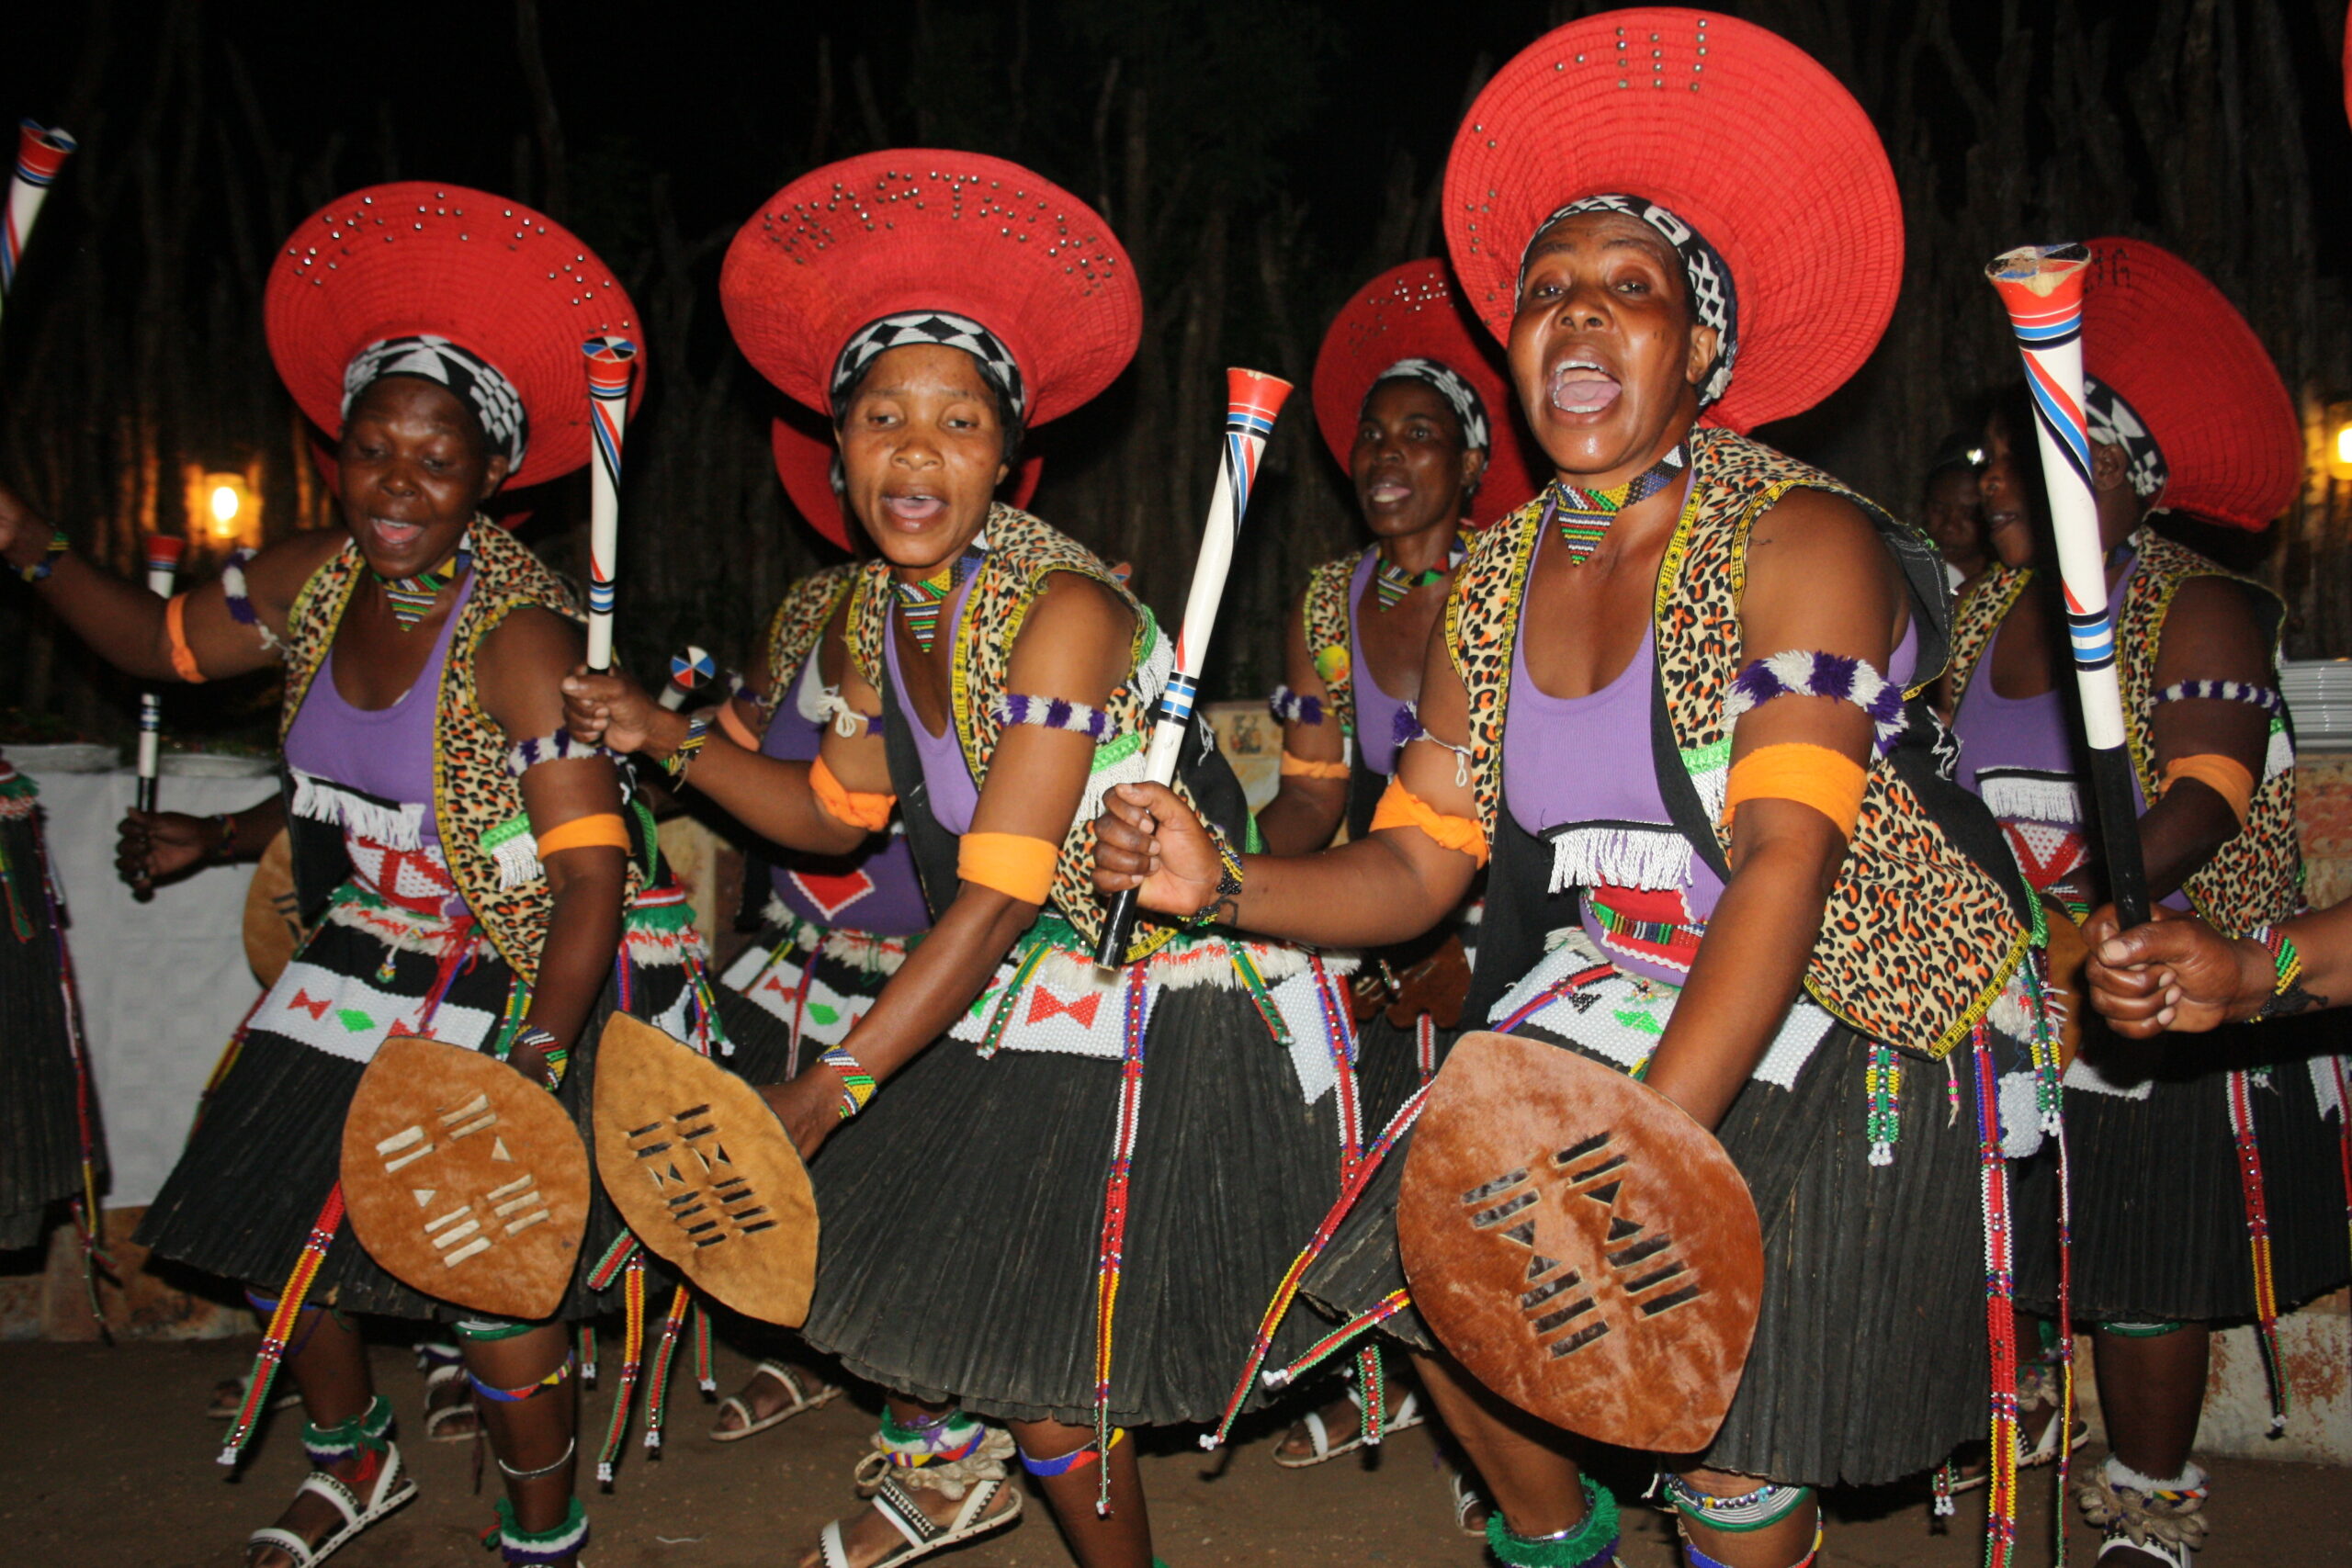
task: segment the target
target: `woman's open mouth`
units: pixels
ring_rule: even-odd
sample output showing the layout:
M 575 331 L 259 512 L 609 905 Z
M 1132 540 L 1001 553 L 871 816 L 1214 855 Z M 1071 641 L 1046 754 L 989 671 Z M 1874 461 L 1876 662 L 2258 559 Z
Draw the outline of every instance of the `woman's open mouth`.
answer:
M 1570 415 L 1592 415 L 1605 411 L 1622 395 L 1622 387 L 1616 378 L 1592 359 L 1578 357 L 1564 361 L 1552 370 L 1547 398 L 1554 410 Z

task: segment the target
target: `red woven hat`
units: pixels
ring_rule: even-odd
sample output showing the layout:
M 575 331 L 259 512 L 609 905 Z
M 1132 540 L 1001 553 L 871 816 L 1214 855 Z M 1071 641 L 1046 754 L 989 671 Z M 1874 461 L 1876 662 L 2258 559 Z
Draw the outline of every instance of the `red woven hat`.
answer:
M 832 466 L 837 452 L 830 426 L 802 417 L 783 416 L 772 423 L 772 450 L 779 477 L 795 509 L 820 536 L 843 550 L 851 550 L 853 527 L 845 504 L 832 485 Z M 1016 507 L 1025 508 L 1035 491 L 1042 471 L 1043 457 L 1031 454 L 1022 456 L 1001 492 Z
M 2264 529 L 2291 502 L 2303 479 L 2304 445 L 2294 405 L 2270 357 L 2245 321 L 2218 288 L 2185 260 L 2146 241 L 2105 236 L 2086 243 L 2093 258 L 2084 288 L 2084 370 L 2127 400 L 2160 447 L 2167 479 L 2154 503 L 2252 531 Z
M 1438 257 L 1407 263 L 1372 279 L 1348 302 L 1328 331 L 1315 366 L 1312 389 L 1317 421 L 1327 445 L 1344 468 L 1349 463 L 1364 400 L 1385 369 L 1407 357 L 1429 358 L 1467 380 L 1484 402 L 1489 440 L 1488 463 L 1470 509 L 1469 525 L 1484 526 L 1523 502 L 1544 480 L 1529 467 L 1529 445 L 1515 418 L 1516 399 L 1446 263 Z
M 617 333 L 643 344 L 635 307 L 602 262 L 569 231 L 518 202 L 458 186 L 407 181 L 354 191 L 303 221 L 280 249 L 266 288 L 266 324 L 271 353 L 284 382 L 307 417 L 330 434 L 340 434 L 345 367 L 356 355 L 376 344 L 413 334 L 440 335 L 496 368 L 514 389 L 529 420 L 526 452 L 509 484 L 539 484 L 582 467 L 590 457 L 589 406 L 582 342 L 594 334 Z M 645 359 L 640 352 L 632 405 L 643 396 Z
M 1142 299 L 1130 260 L 1102 218 L 1051 182 L 1005 160 L 960 152 L 907 148 L 862 155 L 812 171 L 782 189 L 743 227 L 729 248 L 721 275 L 722 303 L 737 341 L 756 368 L 794 400 L 831 416 L 830 383 L 836 360 L 854 333 L 885 316 L 924 310 L 949 311 L 978 321 L 1003 343 L 1019 367 L 1026 395 L 1025 423 L 1034 427 L 1072 411 L 1102 390 L 1131 360 L 1141 333 Z
M 1878 135 L 1859 104 L 1820 63 L 1778 35 L 1736 18 L 1693 10 L 1649 7 L 1608 12 L 1558 28 L 1505 65 L 1478 95 L 1453 144 L 1442 197 L 1450 255 L 1474 308 L 1498 337 L 1508 337 L 1521 258 L 1538 225 L 1565 204 L 1589 196 L 1623 193 L 1665 206 L 1697 229 L 1728 263 L 1737 293 L 1738 357 L 1728 391 L 1708 409 L 1705 422 L 1742 432 L 1808 409 L 1849 378 L 1879 343 L 1899 290 L 1905 243 L 1900 196 Z

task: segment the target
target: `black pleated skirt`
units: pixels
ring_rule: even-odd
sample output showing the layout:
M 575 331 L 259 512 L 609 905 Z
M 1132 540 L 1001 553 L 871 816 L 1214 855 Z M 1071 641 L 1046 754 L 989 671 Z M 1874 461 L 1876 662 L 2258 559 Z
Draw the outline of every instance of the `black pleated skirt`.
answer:
M 815 1299 L 803 1335 L 857 1375 L 915 1398 L 951 1402 L 989 1419 L 1091 1422 L 1096 1400 L 1097 1268 L 1120 1105 L 1122 1065 L 1114 1060 L 1010 1047 L 988 1057 L 950 1038 L 935 1043 L 883 1085 L 866 1110 L 831 1138 L 810 1164 L 823 1229 Z M 1275 1286 L 1337 1194 L 1340 1152 L 1333 1091 L 1306 1104 L 1294 1066 L 1245 992 L 1210 984 L 1161 991 L 1149 1012 L 1120 1280 L 1112 1327 L 1111 1418 L 1121 1426 L 1209 1424 L 1220 1416 Z M 744 1004 L 729 995 L 720 1004 L 731 1021 Z
M 378 932 L 330 919 L 323 922 L 247 1024 L 232 1064 L 203 1107 L 186 1149 L 152 1205 L 135 1238 L 159 1256 L 277 1297 L 339 1178 L 343 1124 L 367 1065 L 311 1043 L 338 1010 L 322 1006 L 305 986 L 319 971 L 364 979 L 390 1005 L 429 996 L 441 970 L 435 953 L 389 944 Z M 466 1312 L 408 1287 L 379 1267 L 345 1224 L 311 1285 L 310 1300 L 353 1311 L 412 1320 L 452 1319 Z M 586 1278 L 626 1229 L 597 1180 L 592 1157 L 590 1212 L 579 1265 L 558 1317 L 578 1320 L 619 1305 L 619 1290 L 591 1291 Z M 616 982 L 609 982 L 572 1052 L 559 1099 L 589 1141 L 596 1052 L 604 1022 L 619 1006 Z M 441 1006 L 504 1015 L 514 976 L 485 939 L 451 983 Z M 630 1013 L 656 1021 L 673 1010 L 689 980 L 686 967 L 675 963 L 630 964 Z
M 1762 1225 L 1766 1275 L 1758 1324 L 1743 1382 L 1713 1445 L 1694 1462 L 1792 1484 L 1879 1484 L 1929 1470 L 1984 1427 L 1988 1382 L 1983 1235 L 1973 1093 L 1963 1050 L 1946 1066 L 1903 1058 L 1899 1138 L 1890 1165 L 1869 1163 L 1868 1043 L 1842 1027 L 1832 1031 L 1786 1089 L 1751 1080 L 1735 1102 L 1717 1135 L 1748 1183 Z M 1364 1311 L 1404 1282 L 1395 1233 L 1396 1191 L 1409 1134 L 1391 1155 L 1306 1280 L 1305 1294 L 1341 1319 Z M 1382 1325 L 1412 1349 L 1434 1348 L 1425 1323 L 1408 1310 Z M 1957 1116 L 1949 1097 L 1955 1077 L 1961 1093 Z
M 2283 1311 L 2345 1284 L 2352 1270 L 2339 1119 L 2323 1114 L 2309 1058 L 2281 1051 L 2341 1044 L 2342 1027 L 2331 1014 L 2283 1025 L 2245 1026 L 2134 1046 L 2100 1032 L 2093 1043 L 2118 1082 L 2149 1082 L 2143 1100 L 2071 1088 L 2064 1107 L 2071 1182 L 2072 1311 L 2076 1321 L 2230 1321 L 2256 1314 L 2253 1257 L 2228 1099 L 2231 1068 L 2251 1069 L 2248 1094 L 2259 1152 L 2278 1303 Z M 2057 1186 L 2055 1160 L 2047 1149 L 2026 1166 L 2019 1183 L 2018 1300 L 2040 1313 L 2054 1312 L 2058 1294 L 2053 1247 L 2044 1241 L 2056 1224 Z M 2316 1064 L 2333 1086 L 2332 1064 L 2322 1055 Z
M 0 798 L 0 868 L 7 907 L 0 929 L 0 1250 L 28 1247 L 39 1240 L 52 1206 L 81 1190 L 81 1115 L 79 1080 L 62 983 L 61 933 L 44 895 L 45 852 L 37 809 L 28 795 Z M 98 1137 L 93 1105 L 90 1136 Z
M 1357 1071 L 1367 1140 L 1375 1134 L 1424 1083 L 1424 1047 L 1418 1027 L 1399 1027 L 1389 1021 L 1385 1010 L 1358 1025 Z M 1462 1030 L 1432 1030 L 1426 1051 L 1428 1070 L 1432 1074 Z

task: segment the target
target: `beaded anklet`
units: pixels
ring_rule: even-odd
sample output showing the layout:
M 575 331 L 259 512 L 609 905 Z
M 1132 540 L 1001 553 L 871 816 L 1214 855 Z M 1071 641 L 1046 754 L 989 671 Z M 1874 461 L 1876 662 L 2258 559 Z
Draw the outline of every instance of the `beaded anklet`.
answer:
M 1746 1533 L 1766 1529 L 1781 1521 L 1814 1495 L 1812 1487 L 1792 1486 L 1766 1482 L 1749 1493 L 1727 1497 L 1702 1493 L 1671 1473 L 1664 1478 L 1664 1490 L 1679 1514 L 1708 1529 L 1729 1533 Z
M 1618 1505 L 1612 1494 L 1589 1475 L 1579 1476 L 1587 1504 L 1587 1518 L 1573 1529 L 1545 1537 L 1525 1538 L 1510 1529 L 1500 1508 L 1490 1513 L 1487 1529 L 1488 1549 L 1508 1568 L 1601 1568 L 1612 1560 L 1620 1540 Z
M 1107 1443 L 1091 1442 L 1079 1450 L 1058 1457 L 1042 1460 L 1035 1458 L 1024 1450 L 1018 1450 L 1022 1464 L 1032 1475 L 1047 1478 L 1065 1474 L 1114 1449 L 1126 1436 L 1125 1428 L 1113 1428 Z
M 873 1097 L 876 1085 L 873 1077 L 865 1071 L 855 1056 L 843 1046 L 836 1044 L 826 1049 L 820 1057 L 820 1063 L 834 1069 L 842 1079 L 842 1091 L 837 1109 L 840 1119 L 848 1120 L 860 1112 Z
M 303 1447 L 314 1467 L 324 1471 L 362 1452 L 383 1454 L 390 1447 L 389 1434 L 394 1413 L 389 1399 L 379 1393 L 362 1413 L 327 1427 L 306 1422 L 302 1435 Z
M 582 1501 L 576 1495 L 571 1498 L 565 1521 L 548 1531 L 528 1532 L 517 1527 L 511 1502 L 503 1496 L 493 1503 L 497 1522 L 482 1538 L 485 1544 L 498 1544 L 505 1563 L 531 1568 L 548 1568 L 583 1551 L 591 1536 Z

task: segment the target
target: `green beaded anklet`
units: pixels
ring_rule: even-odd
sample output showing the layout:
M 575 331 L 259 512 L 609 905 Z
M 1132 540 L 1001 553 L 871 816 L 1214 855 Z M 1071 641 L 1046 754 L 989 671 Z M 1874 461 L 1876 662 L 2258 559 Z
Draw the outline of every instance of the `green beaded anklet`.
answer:
M 1489 1515 L 1487 1530 L 1489 1551 L 1508 1568 L 1582 1568 L 1607 1561 L 1613 1554 L 1619 1540 L 1619 1506 L 1612 1494 L 1588 1474 L 1579 1477 L 1588 1506 L 1587 1517 L 1581 1524 L 1563 1535 L 1532 1539 L 1520 1536 L 1510 1529 L 1500 1508 Z

